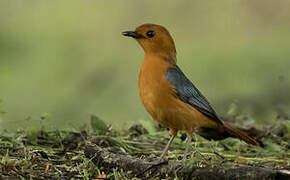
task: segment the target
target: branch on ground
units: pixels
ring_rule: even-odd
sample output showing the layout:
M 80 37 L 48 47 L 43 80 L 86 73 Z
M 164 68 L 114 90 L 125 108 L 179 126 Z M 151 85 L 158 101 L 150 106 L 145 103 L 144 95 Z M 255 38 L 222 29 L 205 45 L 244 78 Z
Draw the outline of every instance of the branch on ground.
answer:
M 155 165 L 140 159 L 137 159 L 125 153 L 115 152 L 110 151 L 106 148 L 103 148 L 95 144 L 88 142 L 85 148 L 84 152 L 86 157 L 92 160 L 92 162 L 99 167 L 104 167 L 106 171 L 112 171 L 113 168 L 118 168 L 131 173 L 131 177 L 138 177 L 143 179 L 147 179 L 156 177 L 160 178 L 174 178 L 176 177 L 184 179 L 189 179 L 193 178 L 200 179 L 262 179 L 284 179 L 290 178 L 290 174 L 289 171 L 281 171 L 266 167 L 240 166 L 229 168 L 224 169 L 218 168 L 211 168 L 207 167 L 203 168 L 188 165 L 184 167 L 178 162 L 170 162 L 162 163 Z

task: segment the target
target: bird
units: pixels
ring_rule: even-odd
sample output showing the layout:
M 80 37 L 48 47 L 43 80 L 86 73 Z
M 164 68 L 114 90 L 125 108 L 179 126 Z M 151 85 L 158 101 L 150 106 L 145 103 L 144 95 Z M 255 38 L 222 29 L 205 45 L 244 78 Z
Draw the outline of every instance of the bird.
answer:
M 230 124 L 222 121 L 219 117 L 206 98 L 186 76 L 177 64 L 176 51 L 174 40 L 166 28 L 160 25 L 147 23 L 141 25 L 132 31 L 123 31 L 122 35 L 134 38 L 144 50 L 144 58 L 139 75 L 139 80 L 138 84 L 140 97 L 143 105 L 152 118 L 164 127 L 169 128 L 171 136 L 160 157 L 159 160 L 163 160 L 172 142 L 180 130 L 187 133 L 187 139 L 184 154 L 182 161 L 185 164 L 193 133 L 197 132 L 203 137 L 210 140 L 220 140 L 229 137 L 237 138 L 244 141 L 249 144 L 261 146 L 261 142 L 247 135 L 246 133 Z

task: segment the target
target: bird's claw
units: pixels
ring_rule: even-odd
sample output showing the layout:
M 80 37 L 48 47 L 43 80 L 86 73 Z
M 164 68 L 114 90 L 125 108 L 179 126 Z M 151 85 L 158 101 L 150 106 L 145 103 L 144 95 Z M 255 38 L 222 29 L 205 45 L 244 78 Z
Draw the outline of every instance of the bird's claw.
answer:
M 169 164 L 168 163 L 168 161 L 162 158 L 163 159 L 155 160 L 157 161 L 148 162 L 148 164 L 149 166 L 143 171 L 136 176 L 136 177 L 140 177 L 141 176 L 150 170 L 161 165 Z
M 149 166 L 154 166 L 152 167 L 157 166 L 165 164 L 168 164 L 168 161 L 162 158 L 162 159 L 157 160 L 155 161 L 149 162 L 147 163 L 151 165 Z

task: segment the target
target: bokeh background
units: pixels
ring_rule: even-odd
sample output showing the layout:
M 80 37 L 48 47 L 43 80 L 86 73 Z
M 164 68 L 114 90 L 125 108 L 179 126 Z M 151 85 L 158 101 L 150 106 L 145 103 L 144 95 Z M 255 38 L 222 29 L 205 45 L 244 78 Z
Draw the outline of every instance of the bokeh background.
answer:
M 132 30 L 139 25 L 145 23 L 155 23 L 164 25 L 171 32 L 177 46 L 177 55 L 178 63 L 185 73 L 196 85 L 210 101 L 220 116 L 224 116 L 233 109 L 240 114 L 245 114 L 259 124 L 274 123 L 279 118 L 287 119 L 289 114 L 290 86 L 290 1 L 282 0 L 240 0 L 210 1 L 198 0 L 183 2 L 177 1 L 157 1 L 153 0 L 141 1 L 103 1 L 99 0 L 75 1 L 68 0 L 60 1 L 40 1 L 0 0 L 0 97 L 1 101 L 0 106 L 0 130 L 8 129 L 13 130 L 30 126 L 39 126 L 40 116 L 47 116 L 46 121 L 51 128 L 76 128 L 89 123 L 89 115 L 93 113 L 116 128 L 125 128 L 135 122 L 150 119 L 140 103 L 137 86 L 138 72 L 143 59 L 143 51 L 133 39 L 122 37 L 121 32 L 125 30 Z

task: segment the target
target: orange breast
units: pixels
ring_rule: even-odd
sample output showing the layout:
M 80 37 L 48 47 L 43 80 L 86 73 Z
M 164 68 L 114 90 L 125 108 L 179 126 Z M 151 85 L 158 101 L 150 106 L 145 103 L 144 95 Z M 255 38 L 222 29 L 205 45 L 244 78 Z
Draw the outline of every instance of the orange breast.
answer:
M 154 56 L 146 55 L 140 72 L 139 79 L 139 91 L 142 102 L 145 108 L 152 117 L 156 121 L 166 127 L 171 128 L 178 130 L 184 130 L 192 133 L 196 127 L 213 127 L 217 126 L 215 122 L 209 119 L 197 110 L 190 105 L 183 102 L 176 97 L 175 92 L 173 85 L 169 83 L 165 76 L 168 68 L 173 65 L 161 58 Z

